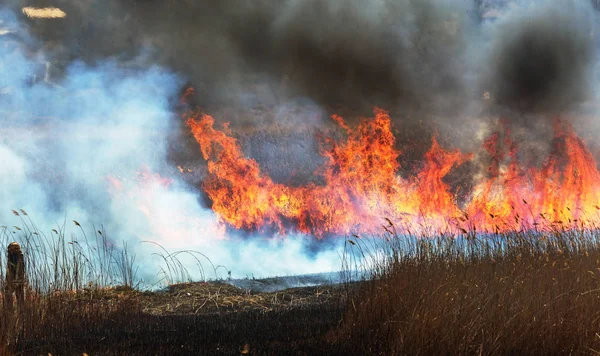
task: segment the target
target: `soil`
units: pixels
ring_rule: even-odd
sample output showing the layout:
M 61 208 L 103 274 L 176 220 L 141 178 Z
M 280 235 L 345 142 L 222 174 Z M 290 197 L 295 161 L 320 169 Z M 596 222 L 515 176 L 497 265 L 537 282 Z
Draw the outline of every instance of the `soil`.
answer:
M 223 281 L 172 285 L 160 291 L 145 292 L 123 289 L 105 290 L 94 297 L 109 301 L 118 298 L 129 298 L 136 301 L 139 311 L 125 317 L 107 318 L 84 329 L 69 330 L 68 335 L 54 335 L 42 340 L 25 341 L 20 348 L 23 355 L 68 355 L 73 354 L 106 355 L 286 355 L 349 354 L 330 341 L 330 333 L 341 323 L 344 307 L 345 286 L 341 284 L 291 288 L 278 291 L 263 292 L 237 287 Z

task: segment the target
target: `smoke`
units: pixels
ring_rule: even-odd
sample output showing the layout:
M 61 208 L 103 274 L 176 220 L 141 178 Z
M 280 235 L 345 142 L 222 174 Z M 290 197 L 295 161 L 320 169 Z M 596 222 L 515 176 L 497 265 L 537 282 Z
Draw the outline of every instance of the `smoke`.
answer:
M 259 65 L 265 63 L 264 58 L 272 58 L 279 66 L 278 71 L 283 73 L 286 68 L 294 92 L 309 97 L 327 107 L 336 106 L 352 109 L 361 107 L 369 109 L 374 105 L 393 107 L 421 108 L 432 103 L 431 99 L 450 92 L 460 93 L 464 91 L 460 76 L 463 71 L 460 65 L 464 39 L 458 32 L 465 19 L 461 17 L 463 9 L 456 4 L 428 1 L 287 1 L 274 18 L 265 34 L 262 55 L 250 57 Z M 240 47 L 248 54 L 248 48 L 256 48 L 246 42 Z
M 464 72 L 465 29 L 469 28 L 468 6 L 461 1 L 411 0 L 397 1 L 385 0 L 366 2 L 357 0 L 309 1 L 257 1 L 241 4 L 235 1 L 188 1 L 168 2 L 146 1 L 90 1 L 62 1 L 61 6 L 68 15 L 64 20 L 52 22 L 29 21 L 30 30 L 42 39 L 55 55 L 67 61 L 77 58 L 90 63 L 113 55 L 125 61 L 135 58 L 139 48 L 151 48 L 151 56 L 145 64 L 158 63 L 184 75 L 198 90 L 198 99 L 201 105 L 251 105 L 281 103 L 299 96 L 310 98 L 325 107 L 369 110 L 375 105 L 402 107 L 406 110 L 431 110 L 433 101 L 450 94 L 455 98 L 463 97 L 466 89 L 461 77 Z M 241 95 L 254 80 L 268 85 L 270 93 L 250 103 Z M 16 10 L 25 4 L 22 0 L 10 0 Z
M 589 79 L 596 58 L 594 46 L 596 13 L 589 1 L 542 1 L 535 4 L 524 1 L 508 4 L 504 1 L 417 0 L 382 0 L 365 2 L 358 0 L 265 0 L 241 3 L 234 1 L 157 1 L 88 0 L 84 1 L 62 1 L 61 6 L 69 15 L 59 21 L 27 20 L 29 30 L 37 37 L 43 39 L 45 50 L 51 53 L 57 66 L 77 58 L 89 64 L 110 57 L 142 67 L 159 64 L 181 75 L 197 89 L 197 102 L 207 109 L 220 106 L 238 107 L 275 106 L 284 104 L 299 97 L 308 98 L 327 109 L 338 109 L 367 114 L 376 105 L 399 111 L 403 117 L 411 115 L 456 117 L 463 115 L 488 90 L 499 107 L 521 113 L 561 111 L 586 98 L 589 93 Z M 41 5 L 41 1 L 10 0 L 7 5 L 17 11 L 23 6 Z M 140 60 L 139 51 L 146 51 L 146 59 Z
M 583 1 L 545 1 L 540 3 L 443 0 L 340 0 L 182 1 L 64 0 L 59 4 L 66 17 L 54 20 L 30 19 L 20 12 L 23 6 L 46 6 L 44 1 L 7 0 L 0 18 L 0 160 L 5 167 L 0 173 L 0 192 L 3 199 L 0 221 L 15 220 L 9 209 L 23 208 L 50 228 L 66 214 L 86 225 L 103 223 L 115 242 L 126 241 L 144 259 L 154 247 L 139 241 L 154 240 L 171 249 L 197 249 L 239 275 L 314 272 L 333 267 L 338 260 L 334 249 L 311 250 L 301 237 L 277 241 L 246 238 L 252 242 L 243 243 L 220 225 L 197 187 L 204 174 L 190 173 L 183 179 L 176 166 L 182 162 L 193 164 L 195 172 L 204 170 L 197 147 L 177 115 L 180 90 L 190 84 L 196 88 L 195 103 L 216 117 L 261 133 L 241 145 L 278 181 L 286 181 L 295 168 L 300 182 L 309 181 L 319 162 L 317 143 L 305 134 L 273 136 L 266 129 L 278 124 L 288 127 L 319 127 L 332 111 L 350 117 L 370 113 L 374 104 L 390 110 L 401 131 L 399 146 L 418 136 L 423 147 L 401 147 L 407 159 L 417 160 L 430 144 L 431 126 L 421 126 L 421 120 L 438 128 L 443 141 L 470 151 L 481 145 L 482 132 L 490 129 L 488 122 L 504 115 L 524 130 L 515 134 L 539 149 L 547 139 L 547 119 L 553 115 L 572 112 L 597 95 L 596 64 L 597 14 L 590 4 Z M 158 263 L 150 256 L 144 263 L 143 277 L 152 278 Z M 295 263 L 289 269 L 275 257 L 287 254 Z M 171 181 L 167 184 L 154 176 L 154 171 Z M 236 111 L 229 116 L 223 107 Z M 300 113 L 290 109 L 302 105 Z
M 150 285 L 163 276 L 159 272 L 165 268 L 162 258 L 152 254 L 162 252 L 155 242 L 171 252 L 178 250 L 197 251 L 206 255 L 201 260 L 204 270 L 198 267 L 197 254 L 183 254 L 179 258 L 192 278 L 227 276 L 227 270 L 232 271 L 232 276 L 265 276 L 290 273 L 308 273 L 334 270 L 340 261 L 335 249 L 313 252 L 306 236 L 278 241 L 259 236 L 242 238 L 233 232 L 227 233 L 211 210 L 203 207 L 196 190 L 181 179 L 181 174 L 168 160 L 168 138 L 178 128 L 173 108 L 179 100 L 179 89 L 184 81 L 170 70 L 157 66 L 129 66 L 114 58 L 98 61 L 92 65 L 79 61 L 70 62 L 60 77 L 49 82 L 43 72 L 44 64 L 52 58 L 42 51 L 32 51 L 25 44 L 35 44 L 37 40 L 29 36 L 12 12 L 2 11 L 0 15 L 0 28 L 6 29 L 6 35 L 0 36 L 0 159 L 0 195 L 2 199 L 0 219 L 5 226 L 21 225 L 20 219 L 14 216 L 10 209 L 24 209 L 41 231 L 49 232 L 67 220 L 67 237 L 82 232 L 70 220 L 77 220 L 92 236 L 94 230 L 104 228 L 111 243 L 123 248 L 127 245 L 140 267 L 138 276 Z M 23 239 L 22 232 L 14 231 L 13 239 Z M 225 266 L 213 273 L 211 264 Z M 129 60 L 142 62 L 147 59 L 141 56 Z M 17 35 L 21 38 L 16 42 L 8 33 Z
M 498 105 L 517 112 L 528 114 L 544 114 L 548 116 L 566 112 L 592 97 L 593 81 L 593 71 L 596 59 L 595 36 L 595 12 L 588 3 L 568 2 L 548 2 L 544 4 L 516 6 L 508 9 L 506 13 L 493 28 L 491 48 L 487 65 L 487 72 L 484 78 L 484 85 L 494 98 Z

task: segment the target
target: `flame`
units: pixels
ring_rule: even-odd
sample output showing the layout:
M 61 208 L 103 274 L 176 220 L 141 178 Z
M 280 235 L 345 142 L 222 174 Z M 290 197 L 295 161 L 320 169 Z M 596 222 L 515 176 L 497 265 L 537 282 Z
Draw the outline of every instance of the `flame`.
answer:
M 236 140 L 228 135 L 230 133 L 227 124 L 222 131 L 213 129 L 214 119 L 205 114 L 199 122 L 190 119 L 189 123 L 196 139 L 200 144 L 203 157 L 208 161 L 208 169 L 211 174 L 204 184 L 207 193 L 213 202 L 213 209 L 222 219 L 238 229 L 245 228 L 258 228 L 268 222 L 276 224 L 282 229 L 281 216 L 291 217 L 300 213 L 299 208 L 303 205 L 300 200 L 302 195 L 280 184 L 275 184 L 270 178 L 263 175 L 256 161 L 243 157 Z
M 394 221 L 402 221 L 405 229 L 422 230 L 424 226 L 434 225 L 437 230 L 450 228 L 450 221 L 461 213 L 449 188 L 442 180 L 454 166 L 460 165 L 470 157 L 457 151 L 445 151 L 434 138 L 425 163 L 419 174 L 412 180 L 403 179 L 397 174 L 400 167 L 389 115 L 385 110 L 375 109 L 375 118 L 362 120 L 355 129 L 350 128 L 339 115 L 332 118 L 347 132 L 346 142 L 339 143 L 331 138 L 324 138 L 322 153 L 326 162 L 316 173 L 324 178 L 325 185 L 310 184 L 300 187 L 292 187 L 273 182 L 271 178 L 262 173 L 257 162 L 244 156 L 236 139 L 232 138 L 228 125 L 221 130 L 214 129 L 214 118 L 206 114 L 190 113 L 187 123 L 200 146 L 203 157 L 208 161 L 209 175 L 202 186 L 213 203 L 212 208 L 224 222 L 237 229 L 261 230 L 272 227 L 283 233 L 288 225 L 298 231 L 317 235 L 374 232 L 379 231 L 384 217 Z
M 548 230 L 557 228 L 568 229 L 594 227 L 599 218 L 597 211 L 599 210 L 600 177 L 595 160 L 583 141 L 577 136 L 570 125 L 557 118 L 554 122 L 554 135 L 551 152 L 540 169 L 522 167 L 517 158 L 517 147 L 510 139 L 510 130 L 506 129 L 504 145 L 509 151 L 510 162 L 505 172 L 500 172 L 498 168 L 499 161 L 504 158 L 504 153 L 496 150 L 498 134 L 494 134 L 484 145 L 490 154 L 496 157 L 490 169 L 490 178 L 475 189 L 477 194 L 468 207 L 475 225 L 481 230 L 501 231 L 527 229 Z
M 160 189 L 167 188 L 174 182 L 168 178 L 164 178 L 157 173 L 153 173 L 147 165 L 142 165 L 140 169 L 135 172 L 135 177 L 130 184 L 126 178 L 116 175 L 110 175 L 105 178 L 108 186 L 108 190 L 111 195 L 121 197 L 128 201 L 133 201 L 141 212 L 149 218 L 152 217 L 151 209 L 153 192 Z
M 600 176 L 593 156 L 568 123 L 556 118 L 551 152 L 541 168 L 526 168 L 519 162 L 517 146 L 512 140 L 507 123 L 503 121 L 504 131 L 494 133 L 483 143 L 483 150 L 489 157 L 488 173 L 474 188 L 465 202 L 459 203 L 451 188 L 443 179 L 452 169 L 472 159 L 475 155 L 443 149 L 435 136 L 416 175 L 407 179 L 400 177 L 398 158 L 401 153 L 396 149 L 389 114 L 382 109 L 375 109 L 373 118 L 364 119 L 353 129 L 341 117 L 334 114 L 333 119 L 348 136 L 343 143 L 327 136 L 322 140 L 322 154 L 326 162 L 314 173 L 323 177 L 324 183 L 293 187 L 276 183 L 261 171 L 256 160 L 245 157 L 236 139 L 232 137 L 227 123 L 221 131 L 214 128 L 215 118 L 195 111 L 187 114 L 187 123 L 199 145 L 203 156 L 208 162 L 209 175 L 202 186 L 213 202 L 212 208 L 222 222 L 234 228 L 255 230 L 274 229 L 283 234 L 288 228 L 317 235 L 379 232 L 386 219 L 394 222 L 401 231 L 421 234 L 450 232 L 463 233 L 469 230 L 488 232 L 565 229 L 591 227 L 599 217 Z

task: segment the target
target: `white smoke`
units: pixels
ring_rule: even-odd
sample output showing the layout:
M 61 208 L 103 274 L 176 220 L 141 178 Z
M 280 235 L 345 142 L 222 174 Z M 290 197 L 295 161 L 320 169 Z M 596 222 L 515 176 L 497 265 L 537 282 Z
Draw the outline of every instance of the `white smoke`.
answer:
M 335 249 L 311 255 L 307 250 L 306 237 L 293 237 L 277 240 L 260 237 L 238 237 L 227 233 L 211 210 L 201 206 L 198 195 L 180 179 L 180 172 L 167 162 L 167 135 L 173 128 L 174 114 L 171 109 L 183 80 L 160 66 L 143 70 L 127 68 L 113 58 L 92 65 L 76 62 L 69 65 L 64 76 L 49 83 L 44 73 L 52 59 L 42 52 L 30 52 L 25 43 L 36 42 L 26 34 L 14 15 L 8 12 L 0 12 L 0 28 L 8 28 L 0 40 L 0 225 L 20 225 L 20 219 L 12 214 L 11 209 L 24 209 L 40 230 L 49 231 L 65 220 L 76 220 L 86 231 L 103 226 L 111 243 L 122 248 L 126 244 L 139 266 L 138 277 L 151 285 L 164 276 L 165 260 L 154 253 L 167 254 L 157 244 L 170 252 L 187 250 L 195 253 L 180 253 L 177 258 L 191 279 L 223 277 L 231 270 L 231 277 L 264 276 L 331 271 L 339 268 L 339 257 Z M 68 222 L 66 235 L 79 232 L 79 228 Z M 18 33 L 20 38 L 8 37 L 9 33 Z M 13 236 L 18 241 L 20 236 L 18 232 Z M 224 266 L 213 271 L 213 266 Z

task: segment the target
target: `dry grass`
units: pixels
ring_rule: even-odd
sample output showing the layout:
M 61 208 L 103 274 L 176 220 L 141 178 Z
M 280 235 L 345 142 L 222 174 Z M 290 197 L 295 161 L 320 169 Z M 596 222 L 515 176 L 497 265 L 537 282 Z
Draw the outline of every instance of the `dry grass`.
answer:
M 252 310 L 266 313 L 294 308 L 310 308 L 311 306 L 338 302 L 343 292 L 342 286 L 329 286 L 287 289 L 279 292 L 263 293 L 258 293 L 251 290 L 241 289 L 223 282 L 204 282 L 200 283 L 188 283 L 169 286 L 166 291 L 155 293 L 149 293 L 142 299 L 143 311 L 153 315 L 193 315 L 203 313 L 226 313 Z
M 349 301 L 343 327 L 331 335 L 334 342 L 351 344 L 360 354 L 468 354 L 489 355 L 512 354 L 598 354 L 600 350 L 600 243 L 598 230 L 572 231 L 557 230 L 547 233 L 519 233 L 484 236 L 451 236 L 429 239 L 418 239 L 396 235 L 391 224 L 382 243 L 374 245 L 354 238 L 353 247 L 372 260 L 372 280 L 364 283 L 362 287 Z
M 249 354 L 444 354 L 597 354 L 600 350 L 600 230 L 593 228 L 577 231 L 559 229 L 546 233 L 522 232 L 509 234 L 448 236 L 421 238 L 397 235 L 391 222 L 384 229 L 385 235 L 372 239 L 353 236 L 347 240 L 347 249 L 341 262 L 348 275 L 361 270 L 370 277 L 360 283 L 293 289 L 270 293 L 257 293 L 217 281 L 192 283 L 185 280 L 190 274 L 181 270 L 175 253 L 162 255 L 166 266 L 158 274 L 175 283 L 160 291 L 141 291 L 136 284 L 135 256 L 110 247 L 104 231 L 97 231 L 89 238 L 77 221 L 72 224 L 82 238 L 66 238 L 65 223 L 46 237 L 38 230 L 24 211 L 14 211 L 21 222 L 20 227 L 5 227 L 0 230 L 0 247 L 15 239 L 22 243 L 28 267 L 28 286 L 25 306 L 11 310 L 0 304 L 0 355 L 25 354 L 141 354 L 154 353 L 187 354 L 203 350 L 203 354 L 237 354 L 248 347 Z M 0 273 L 5 274 L 4 256 L 0 255 Z
M 89 354 L 179 354 L 185 345 L 185 353 L 213 349 L 202 354 L 230 354 L 246 343 L 251 343 L 254 355 L 258 350 L 262 354 L 281 354 L 281 350 L 295 350 L 305 352 L 307 348 L 320 349 L 326 343 L 322 337 L 341 317 L 340 288 L 306 288 L 275 293 L 257 294 L 218 282 L 177 284 L 159 292 L 143 292 L 121 288 L 91 289 L 29 298 L 24 308 L 14 313 L 3 312 L 0 327 L 4 333 L 2 355 L 23 354 L 72 354 L 85 352 Z
M 134 264 L 135 258 L 129 255 L 126 248 L 118 250 L 111 245 L 103 229 L 93 229 L 93 237 L 90 239 L 77 220 L 72 222 L 75 231 L 81 233 L 79 239 L 74 232 L 67 238 L 66 221 L 47 234 L 39 230 L 24 210 L 13 210 L 13 214 L 20 220 L 19 226 L 0 226 L 0 246 L 7 246 L 10 241 L 18 241 L 23 248 L 27 275 L 27 284 L 24 305 L 17 306 L 15 299 L 12 308 L 0 301 L 0 355 L 13 354 L 19 351 L 36 352 L 35 346 L 51 342 L 61 342 L 69 339 L 74 330 L 87 330 L 91 325 L 119 317 L 124 318 L 139 312 L 140 308 L 133 291 L 135 276 Z M 0 255 L 0 274 L 4 277 L 6 273 L 6 258 L 4 250 Z M 0 277 L 0 292 L 4 291 L 4 279 Z M 25 344 L 28 348 L 22 349 Z
M 259 293 L 237 288 L 219 281 L 190 283 L 190 274 L 177 257 L 183 255 L 196 257 L 201 276 L 205 276 L 203 263 L 207 265 L 207 271 L 216 271 L 210 260 L 200 253 L 193 251 L 181 251 L 170 253 L 158 246 L 163 263 L 156 276 L 169 286 L 162 290 L 142 290 L 137 283 L 135 256 L 129 254 L 125 245 L 119 249 L 114 248 L 103 229 L 88 234 L 77 221 L 64 222 L 47 235 L 38 229 L 25 211 L 16 210 L 12 212 L 20 221 L 19 226 L 4 226 L 0 228 L 0 246 L 7 246 L 10 241 L 17 240 L 22 246 L 26 262 L 27 280 L 25 304 L 11 309 L 0 300 L 0 355 L 79 354 L 85 353 L 97 355 L 195 354 L 201 349 L 203 354 L 236 354 L 249 344 L 249 354 L 282 354 L 302 354 L 310 350 L 322 350 L 328 346 L 322 337 L 341 318 L 343 289 L 338 287 L 321 287 L 290 289 L 282 292 Z M 5 276 L 6 261 L 4 253 L 0 253 L 0 275 Z M 0 290 L 4 290 L 4 279 L 0 278 Z
M 98 290 L 83 290 L 76 292 L 57 292 L 47 295 L 40 295 L 30 289 L 27 294 L 26 302 L 23 306 L 9 310 L 5 308 L 0 309 L 0 339 L 4 348 L 0 350 L 0 355 L 12 355 L 17 353 L 32 354 L 45 354 L 44 348 L 58 344 L 66 344 L 72 342 L 73 335 L 82 334 L 94 335 L 94 326 L 117 320 L 121 322 L 140 314 L 139 300 L 133 294 L 121 292 L 117 294 L 113 292 Z

